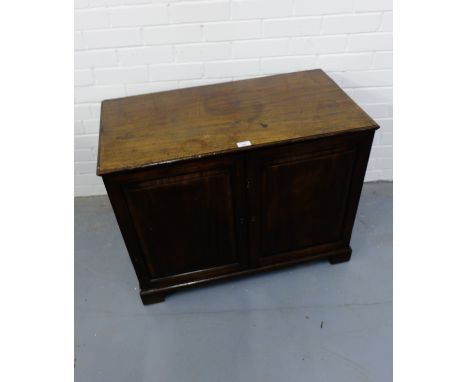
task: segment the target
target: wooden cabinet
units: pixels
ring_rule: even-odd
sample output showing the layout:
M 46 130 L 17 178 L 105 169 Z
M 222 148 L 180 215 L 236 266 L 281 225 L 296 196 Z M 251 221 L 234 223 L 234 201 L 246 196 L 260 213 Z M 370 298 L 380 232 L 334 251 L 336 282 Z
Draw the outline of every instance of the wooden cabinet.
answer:
M 260 271 L 308 260 L 327 259 L 334 263 L 349 260 L 351 253 L 350 238 L 376 124 L 320 70 L 316 70 L 105 101 L 102 106 L 98 167 L 98 174 L 102 176 L 129 253 L 140 283 L 142 300 L 145 304 L 162 301 L 166 293 L 180 288 L 223 278 Z M 237 142 L 249 142 L 246 147 L 238 147 Z

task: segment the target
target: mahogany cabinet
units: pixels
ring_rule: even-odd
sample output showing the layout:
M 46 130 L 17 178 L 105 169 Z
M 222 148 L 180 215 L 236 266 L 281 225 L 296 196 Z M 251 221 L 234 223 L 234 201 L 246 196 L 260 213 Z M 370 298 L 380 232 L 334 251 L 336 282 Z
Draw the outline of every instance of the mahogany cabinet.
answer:
M 104 101 L 102 107 L 97 174 L 102 176 L 121 231 L 140 284 L 142 301 L 146 304 L 163 301 L 166 294 L 177 289 L 216 280 L 270 269 L 304 261 L 327 259 L 332 263 L 347 261 L 351 256 L 350 239 L 373 137 L 377 124 L 368 116 L 321 70 L 308 71 Z

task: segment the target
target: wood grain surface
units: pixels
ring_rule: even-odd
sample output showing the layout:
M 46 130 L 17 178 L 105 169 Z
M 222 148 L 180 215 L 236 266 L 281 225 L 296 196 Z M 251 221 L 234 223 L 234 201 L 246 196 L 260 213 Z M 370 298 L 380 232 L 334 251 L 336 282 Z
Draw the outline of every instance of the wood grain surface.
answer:
M 102 102 L 97 174 L 101 175 L 166 163 L 230 152 L 249 150 L 259 146 L 339 134 L 345 132 L 377 128 L 374 121 L 355 103 L 320 69 L 218 84 L 108 100 Z M 237 142 L 250 141 L 252 146 L 237 148 Z

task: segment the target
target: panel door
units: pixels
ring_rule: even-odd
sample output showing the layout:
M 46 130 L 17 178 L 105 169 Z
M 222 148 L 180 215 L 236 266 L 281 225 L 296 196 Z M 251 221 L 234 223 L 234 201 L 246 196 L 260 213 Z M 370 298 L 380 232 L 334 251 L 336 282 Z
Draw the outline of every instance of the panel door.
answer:
M 312 256 L 330 250 L 339 249 L 349 245 L 350 236 L 361 188 L 373 133 L 359 133 L 332 138 L 325 138 L 305 143 L 298 143 L 265 150 L 250 155 L 248 161 L 249 207 L 250 247 L 252 260 L 255 265 L 265 265 L 293 260 L 296 258 Z
M 228 156 L 220 159 L 197 162 L 142 172 L 136 176 L 119 177 L 118 187 L 126 205 L 123 232 L 130 244 L 129 250 L 138 264 L 138 270 L 146 286 L 162 287 L 202 279 L 244 268 L 246 263 L 244 234 L 240 231 L 244 208 L 244 193 L 238 185 L 243 183 L 243 162 L 234 156 Z

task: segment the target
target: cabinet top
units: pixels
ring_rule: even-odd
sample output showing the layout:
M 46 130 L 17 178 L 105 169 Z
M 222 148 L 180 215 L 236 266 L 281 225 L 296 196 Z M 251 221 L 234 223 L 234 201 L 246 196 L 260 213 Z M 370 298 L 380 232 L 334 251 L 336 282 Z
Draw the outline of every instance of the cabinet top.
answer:
M 354 102 L 321 70 L 306 71 L 204 86 L 162 92 L 103 101 L 101 111 L 101 121 L 97 170 L 98 175 L 187 159 L 207 156 L 218 153 L 244 150 L 258 146 L 330 135 L 351 131 L 378 128 L 377 124 Z

